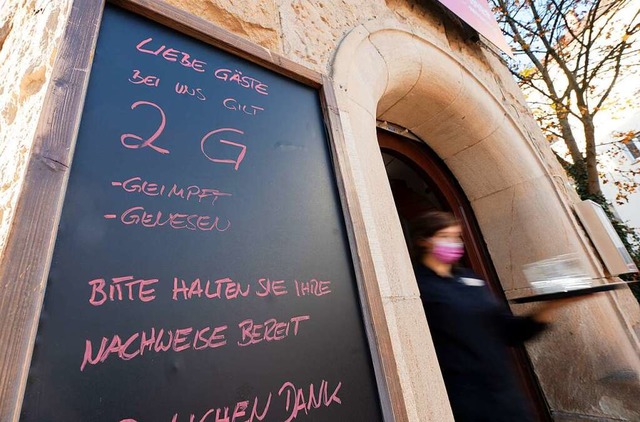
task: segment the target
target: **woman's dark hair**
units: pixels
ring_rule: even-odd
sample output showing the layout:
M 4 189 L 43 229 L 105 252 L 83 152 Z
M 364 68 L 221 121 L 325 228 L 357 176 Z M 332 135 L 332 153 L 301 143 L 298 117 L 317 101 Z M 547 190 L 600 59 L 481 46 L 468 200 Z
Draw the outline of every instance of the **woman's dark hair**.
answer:
M 438 211 L 429 211 L 417 217 L 410 222 L 411 250 L 412 259 L 419 259 L 424 252 L 424 248 L 418 245 L 418 241 L 422 239 L 426 239 L 431 237 L 440 230 L 458 225 L 460 225 L 460 221 L 452 214 L 448 212 Z

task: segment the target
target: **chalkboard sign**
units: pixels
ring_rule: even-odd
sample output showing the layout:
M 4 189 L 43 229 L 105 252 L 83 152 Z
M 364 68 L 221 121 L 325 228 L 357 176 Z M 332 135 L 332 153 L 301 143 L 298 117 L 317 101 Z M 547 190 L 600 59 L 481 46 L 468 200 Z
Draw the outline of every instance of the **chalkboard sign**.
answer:
M 380 404 L 358 298 L 357 288 L 317 90 L 110 4 L 104 12 L 52 262 L 22 410 L 22 421 L 190 422 L 197 421 L 381 421 Z

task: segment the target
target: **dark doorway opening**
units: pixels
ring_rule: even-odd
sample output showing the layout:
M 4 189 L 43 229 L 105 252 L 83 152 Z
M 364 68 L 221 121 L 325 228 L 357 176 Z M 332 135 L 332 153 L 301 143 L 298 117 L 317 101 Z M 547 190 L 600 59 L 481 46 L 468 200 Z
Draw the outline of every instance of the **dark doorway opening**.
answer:
M 506 298 L 500 284 L 470 204 L 454 176 L 439 157 L 423 142 L 378 128 L 378 139 L 394 199 L 404 232 L 405 239 L 409 240 L 409 221 L 424 212 L 431 210 L 450 211 L 462 222 L 466 253 L 461 264 L 485 279 L 490 289 L 496 298 L 506 304 Z M 523 347 L 513 348 L 513 359 L 515 368 L 523 387 L 534 407 L 538 421 L 551 421 L 549 410 L 534 373 L 529 359 Z

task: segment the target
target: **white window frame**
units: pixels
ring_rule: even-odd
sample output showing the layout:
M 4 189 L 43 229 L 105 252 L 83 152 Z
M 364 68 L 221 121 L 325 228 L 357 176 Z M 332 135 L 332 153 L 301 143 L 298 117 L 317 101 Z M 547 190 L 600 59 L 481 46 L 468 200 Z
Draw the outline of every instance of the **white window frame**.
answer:
M 636 163 L 640 162 L 640 132 L 637 132 L 633 138 L 626 142 L 622 142 L 624 152 L 632 163 Z M 636 152 L 632 151 L 632 150 L 629 146 L 631 143 L 635 148 Z

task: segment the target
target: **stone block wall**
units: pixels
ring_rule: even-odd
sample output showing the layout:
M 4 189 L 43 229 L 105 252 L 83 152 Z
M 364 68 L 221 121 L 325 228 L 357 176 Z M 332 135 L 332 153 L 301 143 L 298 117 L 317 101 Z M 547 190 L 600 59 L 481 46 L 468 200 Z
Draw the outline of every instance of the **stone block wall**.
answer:
M 53 2 L 48 0 L 6 0 L 0 7 L 0 84 L 0 257 L 4 249 L 17 201 L 21 188 L 27 161 L 33 144 L 33 139 L 56 55 L 56 45 L 63 33 L 71 5 L 69 0 Z
M 497 54 L 490 47 L 468 41 L 453 19 L 444 18 L 435 1 L 401 0 L 245 0 L 165 0 L 169 4 L 200 17 L 291 60 L 328 75 L 336 75 L 335 56 L 348 34 L 359 31 L 369 47 L 359 50 L 360 58 L 377 71 L 357 73 L 358 83 L 348 85 L 363 92 L 337 93 L 346 100 L 340 106 L 345 135 L 354 156 L 375 149 L 375 117 L 399 123 L 410 114 L 421 114 L 421 125 L 410 130 L 443 140 L 437 150 L 461 179 L 476 211 L 505 290 L 513 289 L 523 282 L 512 263 L 547 253 L 545 239 L 520 236 L 519 227 L 528 221 L 545 227 L 544 210 L 562 215 L 562 244 L 581 247 L 595 274 L 600 270 L 597 260 L 571 214 L 569 205 L 577 199 L 534 121 L 523 98 Z M 0 10 L 0 114 L 0 254 L 5 249 L 10 229 L 56 54 L 73 0 L 5 0 Z M 569 324 L 529 349 L 551 403 L 558 406 L 557 420 L 574 420 L 580 412 L 626 418 L 637 416 L 628 408 L 630 388 L 619 387 L 575 385 L 580 397 L 570 395 L 564 381 L 553 377 L 569 353 L 583 354 L 591 359 L 581 363 L 579 379 L 585 371 L 597 371 L 599 351 L 568 349 L 567 335 L 588 338 L 593 334 L 591 324 L 582 324 L 588 314 L 605 319 L 613 327 L 600 335 L 606 340 L 618 341 L 621 324 L 637 325 L 640 320 L 637 304 L 628 301 L 628 295 L 618 301 L 614 296 L 568 314 Z M 409 406 L 410 420 L 441 420 L 447 413 L 443 390 L 424 374 L 435 370 L 435 358 L 420 357 L 430 345 L 408 339 L 409 330 L 391 332 L 407 359 L 400 367 L 407 390 L 417 390 Z M 537 174 L 521 174 L 523 180 L 479 178 L 469 173 L 479 156 L 497 162 L 511 147 L 523 152 L 522 161 L 502 160 L 501 174 L 518 174 L 523 161 L 538 169 Z M 397 298 L 416 296 L 414 290 L 380 282 L 382 293 L 390 298 L 385 304 L 391 324 L 408 327 L 419 308 Z M 473 93 L 481 90 L 502 106 L 485 119 L 466 104 L 480 98 Z M 442 105 L 422 103 L 419 90 L 441 77 L 450 90 L 427 96 L 432 101 L 442 101 Z M 459 73 L 455 78 L 428 72 L 430 60 L 442 59 L 456 65 L 448 67 Z M 427 43 L 437 52 L 420 60 L 384 60 L 404 53 L 409 58 Z M 379 255 L 381 280 L 407 257 L 388 258 Z M 386 214 L 377 220 L 373 239 L 395 227 L 393 217 Z M 380 100 L 379 104 L 357 116 L 348 102 Z M 506 209 L 504 205 L 517 198 L 523 204 L 528 196 L 540 202 L 532 207 Z M 554 184 L 555 198 L 537 198 L 536 193 L 544 184 Z M 368 151 L 352 134 L 372 132 Z M 447 143 L 450 133 L 466 133 L 478 137 Z M 395 31 L 421 39 L 422 47 L 405 36 L 398 36 L 398 43 L 389 43 Z M 391 73 L 399 79 L 414 79 L 413 84 L 390 84 Z M 494 216 L 501 213 L 512 217 L 508 226 Z M 364 179 L 373 177 L 369 168 L 360 168 Z M 512 255 L 504 245 L 506 239 L 514 242 Z M 621 361 L 637 361 L 637 356 L 622 356 Z M 440 404 L 424 404 L 438 396 Z M 528 244 L 538 244 L 533 252 L 526 249 Z M 521 139 L 514 148 L 509 139 Z M 378 76 L 385 68 L 387 80 Z M 345 87 L 335 81 L 337 92 Z M 450 83 L 452 79 L 460 80 L 459 86 Z M 517 122 L 513 128 L 504 122 Z M 462 131 L 462 127 L 478 129 Z

